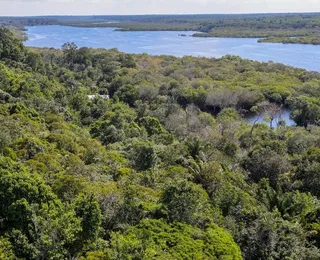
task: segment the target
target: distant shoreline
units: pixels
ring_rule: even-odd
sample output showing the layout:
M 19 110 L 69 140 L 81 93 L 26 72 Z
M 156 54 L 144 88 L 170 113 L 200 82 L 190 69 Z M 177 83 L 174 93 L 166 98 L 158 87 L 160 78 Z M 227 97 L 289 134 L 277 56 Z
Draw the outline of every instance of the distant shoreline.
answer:
M 118 28 L 119 31 L 196 31 L 193 37 L 213 37 L 236 38 L 260 38 L 259 42 L 272 42 L 283 43 L 320 45 L 320 12 L 313 13 L 265 13 L 231 14 L 198 14 L 152 15 L 102 15 L 80 16 L 73 15 L 69 16 L 41 16 L 19 17 L 0 17 L 0 26 L 8 26 L 15 27 L 19 30 L 23 30 L 25 26 L 55 25 L 69 26 L 85 28 L 100 28 L 107 27 Z

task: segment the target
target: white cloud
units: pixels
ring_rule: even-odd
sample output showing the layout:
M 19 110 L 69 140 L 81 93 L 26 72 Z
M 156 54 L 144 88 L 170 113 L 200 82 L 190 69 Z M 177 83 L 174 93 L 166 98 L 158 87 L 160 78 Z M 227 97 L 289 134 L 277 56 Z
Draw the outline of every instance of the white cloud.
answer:
M 320 0 L 0 0 L 0 15 L 54 15 L 77 14 L 81 15 L 88 14 L 147 14 L 180 13 L 239 13 L 262 12 L 320 12 Z

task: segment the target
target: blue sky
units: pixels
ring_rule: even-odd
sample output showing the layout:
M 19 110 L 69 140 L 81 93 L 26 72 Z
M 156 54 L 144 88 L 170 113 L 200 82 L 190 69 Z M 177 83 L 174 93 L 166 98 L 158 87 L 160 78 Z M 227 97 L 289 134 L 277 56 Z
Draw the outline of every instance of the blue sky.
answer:
M 84 15 L 97 14 L 157 14 L 210 13 L 248 13 L 287 12 L 320 12 L 320 0 L 0 0 L 0 15 Z

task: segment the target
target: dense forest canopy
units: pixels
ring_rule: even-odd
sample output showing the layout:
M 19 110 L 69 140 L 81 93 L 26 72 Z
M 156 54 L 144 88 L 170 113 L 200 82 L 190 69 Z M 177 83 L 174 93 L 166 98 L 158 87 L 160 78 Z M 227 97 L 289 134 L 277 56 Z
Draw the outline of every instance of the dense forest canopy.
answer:
M 21 259 L 79 259 L 83 260 L 120 259 L 215 259 L 219 260 L 262 259 L 320 259 L 320 177 L 320 74 L 269 62 L 261 63 L 230 56 L 217 59 L 186 57 L 135 55 L 122 53 L 117 50 L 78 48 L 74 43 L 67 43 L 60 49 L 28 49 L 7 29 L 0 29 L 0 256 L 3 260 Z M 264 124 L 248 125 L 242 116 L 248 113 L 263 113 L 270 122 L 276 120 L 283 106 L 290 108 L 297 127 L 288 127 L 281 119 L 276 129 Z
M 122 31 L 163 31 L 167 30 L 174 31 L 197 31 L 202 33 L 196 33 L 192 36 L 199 37 L 234 37 L 267 38 L 260 42 L 271 42 L 294 43 L 312 44 L 316 45 L 320 44 L 320 13 L 293 13 L 291 14 L 233 14 L 183 15 L 144 15 L 102 16 L 62 16 L 28 17 L 0 17 L 0 25 L 10 26 L 14 26 L 21 29 L 25 26 L 44 25 L 60 25 L 82 27 L 115 27 Z M 292 37 L 297 37 L 293 40 L 292 41 Z

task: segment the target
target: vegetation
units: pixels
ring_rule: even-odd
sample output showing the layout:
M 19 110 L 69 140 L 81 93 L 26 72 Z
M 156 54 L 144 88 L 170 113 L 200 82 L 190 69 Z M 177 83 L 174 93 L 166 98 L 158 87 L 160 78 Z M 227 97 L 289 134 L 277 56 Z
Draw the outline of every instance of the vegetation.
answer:
M 253 38 L 268 38 L 266 39 L 259 40 L 259 42 L 269 42 L 272 40 L 273 42 L 288 43 L 288 39 L 298 39 L 296 40 L 291 40 L 290 43 L 319 44 L 320 35 L 319 26 L 320 22 L 319 18 L 319 14 L 282 14 L 284 15 L 277 14 L 269 15 L 256 15 L 229 17 L 223 20 L 219 19 L 217 21 L 204 23 L 198 30 L 203 33 L 197 33 L 192 36 L 199 37 L 230 37 Z
M 21 29 L 25 26 L 42 25 L 60 25 L 80 27 L 113 27 L 120 31 L 199 31 L 192 36 L 199 37 L 210 37 L 263 38 L 260 42 L 300 43 L 317 45 L 320 44 L 320 13 L 299 13 L 297 14 L 252 14 L 218 15 L 151 15 L 129 16 L 76 16 L 26 17 L 21 17 L 17 18 L 11 17 L 0 17 L 0 25 L 17 27 Z
M 307 44 L 320 45 L 320 37 L 310 36 L 303 36 L 301 37 L 269 37 L 264 39 L 260 39 L 258 42 L 262 43 L 264 42 L 275 43 L 294 44 Z
M 67 43 L 60 49 L 26 49 L 6 28 L 0 31 L 0 259 L 77 259 L 81 260 L 122 259 L 312 259 L 320 259 L 320 203 L 319 199 L 320 141 L 320 74 L 273 63 L 261 63 L 228 56 L 218 59 L 124 54 L 116 50 L 78 48 L 74 43 Z M 276 129 L 264 124 L 248 125 L 242 116 L 248 113 L 264 113 L 270 122 L 275 120 L 284 106 L 290 107 L 297 127 L 288 127 L 280 120 Z

